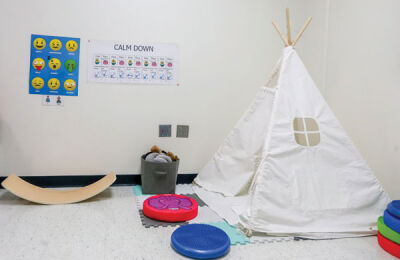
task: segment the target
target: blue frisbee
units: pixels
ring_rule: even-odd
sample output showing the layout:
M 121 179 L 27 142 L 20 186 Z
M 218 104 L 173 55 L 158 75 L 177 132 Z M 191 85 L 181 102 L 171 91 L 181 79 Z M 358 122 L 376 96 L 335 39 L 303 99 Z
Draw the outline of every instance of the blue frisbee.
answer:
M 389 212 L 389 213 L 398 218 L 400 218 L 400 200 L 393 200 L 392 202 L 388 204 L 387 209 Z
M 394 231 L 398 233 L 400 233 L 400 218 L 396 218 L 398 217 L 392 215 L 388 210 L 385 210 L 384 213 L 384 223 L 390 228 Z
M 171 245 L 174 250 L 183 255 L 188 257 L 200 259 L 208 259 L 217 258 L 223 256 L 229 252 L 230 246 L 230 240 L 227 234 L 222 230 L 216 227 L 210 225 L 202 224 L 189 224 L 180 227 L 174 231 L 171 237 Z

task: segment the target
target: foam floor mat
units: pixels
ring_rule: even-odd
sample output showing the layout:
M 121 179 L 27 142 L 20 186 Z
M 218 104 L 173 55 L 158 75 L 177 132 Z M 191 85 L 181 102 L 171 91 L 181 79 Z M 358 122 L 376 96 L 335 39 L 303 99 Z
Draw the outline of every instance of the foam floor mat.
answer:
M 161 227 L 174 226 L 179 226 L 188 224 L 188 222 L 164 222 L 149 218 L 143 214 L 143 210 L 141 209 L 140 208 L 139 213 L 141 219 L 142 225 L 146 227 L 146 228 L 153 227 L 158 227 L 163 226 Z
M 280 237 L 262 236 L 264 235 L 248 237 L 238 228 L 229 224 L 206 205 L 206 203 L 200 199 L 196 193 L 192 190 L 191 184 L 178 184 L 176 187 L 176 194 L 182 195 L 193 198 L 197 201 L 199 206 L 198 211 L 198 216 L 190 221 L 182 222 L 165 222 L 159 221 L 146 217 L 143 213 L 143 202 L 148 198 L 155 194 L 143 194 L 140 185 L 133 186 L 133 192 L 141 220 L 143 226 L 147 228 L 159 228 L 175 226 L 178 227 L 182 225 L 197 223 L 207 224 L 215 226 L 225 231 L 229 237 L 232 245 L 244 245 L 250 243 L 269 243 L 278 242 L 293 241 L 294 237 Z

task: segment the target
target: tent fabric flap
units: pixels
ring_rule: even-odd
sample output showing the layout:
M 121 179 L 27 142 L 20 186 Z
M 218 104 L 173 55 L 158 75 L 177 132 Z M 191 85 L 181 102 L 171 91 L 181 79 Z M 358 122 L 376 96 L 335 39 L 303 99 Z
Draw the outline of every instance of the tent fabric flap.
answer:
M 272 104 L 275 90 L 267 87 L 261 87 L 251 105 L 233 129 L 210 161 L 204 167 L 199 173 L 194 182 L 208 190 L 221 193 L 227 196 L 235 196 L 248 186 L 257 168 L 257 160 L 261 161 L 260 154 L 269 124 L 269 118 L 272 108 Z

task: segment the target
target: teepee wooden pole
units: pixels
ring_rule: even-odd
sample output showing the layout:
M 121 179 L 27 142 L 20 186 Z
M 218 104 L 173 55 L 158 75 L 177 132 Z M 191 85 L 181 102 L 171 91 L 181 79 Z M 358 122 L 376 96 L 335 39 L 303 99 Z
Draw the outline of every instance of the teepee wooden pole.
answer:
M 312 19 L 312 17 L 309 17 L 304 25 L 298 34 L 295 40 L 293 41 L 292 46 L 295 46 L 298 41 L 304 32 L 311 21 Z
M 286 45 L 284 46 L 289 46 L 289 44 L 285 37 L 277 25 L 273 20 L 272 23 L 276 30 L 280 36 L 280 37 L 284 43 Z
M 287 34 L 287 39 L 288 45 L 292 45 L 291 36 L 291 26 L 289 14 L 289 8 L 286 8 L 286 18 Z

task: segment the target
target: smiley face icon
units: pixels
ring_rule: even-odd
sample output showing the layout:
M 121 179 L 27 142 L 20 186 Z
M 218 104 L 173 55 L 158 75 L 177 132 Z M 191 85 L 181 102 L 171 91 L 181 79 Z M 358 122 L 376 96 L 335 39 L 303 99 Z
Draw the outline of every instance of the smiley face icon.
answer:
M 33 67 L 38 71 L 41 71 L 45 66 L 45 61 L 41 58 L 35 58 L 32 63 Z
M 32 79 L 32 87 L 36 89 L 40 89 L 43 88 L 44 84 L 44 80 L 40 77 L 34 77 L 36 78 Z
M 46 45 L 46 41 L 42 38 L 37 38 L 33 41 L 33 45 L 36 49 L 40 50 L 44 49 Z
M 61 41 L 57 39 L 54 39 L 50 41 L 49 45 L 52 50 L 57 51 L 61 49 L 62 45 Z
M 57 70 L 61 67 L 61 63 L 59 59 L 55 58 L 51 58 L 53 59 L 50 59 L 48 64 L 51 70 Z
M 55 78 L 51 78 L 48 82 L 48 87 L 52 90 L 57 90 L 60 86 L 60 82 L 59 80 Z
M 70 41 L 67 41 L 66 45 L 66 49 L 71 52 L 73 52 L 77 50 L 78 46 L 77 42 L 73 40 L 68 40 Z
M 68 91 L 72 91 L 76 88 L 76 84 L 74 80 L 70 79 L 67 79 L 64 83 L 64 88 Z

